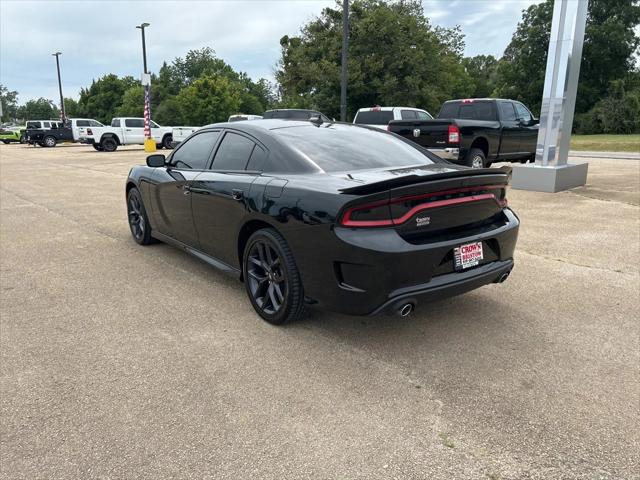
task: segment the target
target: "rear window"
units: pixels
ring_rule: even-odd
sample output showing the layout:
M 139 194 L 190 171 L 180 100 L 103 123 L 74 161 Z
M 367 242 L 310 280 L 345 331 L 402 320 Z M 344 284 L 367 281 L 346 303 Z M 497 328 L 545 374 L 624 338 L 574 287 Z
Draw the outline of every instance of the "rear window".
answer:
M 491 121 L 496 120 L 496 114 L 494 106 L 494 102 L 479 101 L 465 103 L 459 102 L 445 103 L 442 108 L 437 118 L 453 118 Z
M 328 127 L 296 127 L 271 130 L 271 132 L 282 139 L 285 143 L 312 161 L 326 172 L 350 171 L 388 167 L 396 167 L 416 165 L 433 164 L 433 160 L 417 147 L 386 132 L 335 124 Z
M 394 119 L 393 111 L 362 111 L 357 113 L 354 123 L 358 124 L 377 125 L 386 125 Z
M 459 103 L 445 103 L 442 107 L 438 115 L 438 118 L 458 118 Z

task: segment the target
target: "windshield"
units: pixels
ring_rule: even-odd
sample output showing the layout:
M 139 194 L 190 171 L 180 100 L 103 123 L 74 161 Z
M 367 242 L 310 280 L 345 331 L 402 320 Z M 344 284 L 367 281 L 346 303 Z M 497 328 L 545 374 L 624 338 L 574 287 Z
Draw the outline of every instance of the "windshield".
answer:
M 417 147 L 395 136 L 382 131 L 344 125 L 334 124 L 326 127 L 304 126 L 276 129 L 270 131 L 282 139 L 287 144 L 317 165 L 326 172 L 335 172 L 415 165 L 433 164 L 434 162 L 428 155 Z

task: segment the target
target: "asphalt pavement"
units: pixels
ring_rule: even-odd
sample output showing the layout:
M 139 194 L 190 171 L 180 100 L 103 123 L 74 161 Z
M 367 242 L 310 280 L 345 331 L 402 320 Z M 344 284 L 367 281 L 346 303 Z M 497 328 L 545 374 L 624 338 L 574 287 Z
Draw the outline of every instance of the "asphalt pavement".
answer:
M 412 316 L 351 317 L 313 310 L 306 320 L 279 329 L 262 322 L 252 310 L 241 283 L 164 243 L 140 248 L 129 236 L 124 198 L 124 180 L 131 165 L 145 162 L 141 148 L 123 148 L 111 154 L 76 145 L 48 149 L 0 144 L 0 477 L 8 479 L 132 479 L 136 478 L 329 479 L 640 479 L 640 206 L 640 160 L 576 159 L 590 162 L 587 186 L 556 194 L 509 190 L 509 202 L 522 221 L 514 271 L 506 282 L 418 308 Z

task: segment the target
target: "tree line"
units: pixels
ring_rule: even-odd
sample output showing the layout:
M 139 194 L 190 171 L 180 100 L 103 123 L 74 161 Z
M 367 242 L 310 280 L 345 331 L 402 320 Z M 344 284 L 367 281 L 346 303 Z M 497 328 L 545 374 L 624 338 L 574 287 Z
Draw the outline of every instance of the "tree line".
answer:
M 537 115 L 540 109 L 554 0 L 547 0 L 526 9 L 501 59 L 486 55 L 464 57 L 464 36 L 460 28 L 443 28 L 430 23 L 419 0 L 353 0 L 350 7 L 350 34 L 348 76 L 348 114 L 351 119 L 358 108 L 376 105 L 399 105 L 425 108 L 435 115 L 447 99 L 491 96 L 521 100 Z M 280 38 L 281 56 L 275 68 L 275 86 L 264 79 L 254 81 L 244 73 L 236 71 L 208 47 L 192 51 L 163 65 L 152 77 L 151 102 L 153 119 L 163 125 L 201 125 L 221 121 L 236 113 L 259 114 L 270 108 L 314 108 L 332 117 L 339 117 L 342 26 L 341 1 L 333 8 L 327 8 L 301 28 L 299 34 Z M 590 0 L 574 126 L 577 133 L 640 133 L 640 76 L 637 54 L 640 41 L 633 30 L 640 22 L 639 0 Z M 66 115 L 90 117 L 108 123 L 113 116 L 142 116 L 144 91 L 137 78 L 107 74 L 81 90 L 78 100 L 65 99 Z M 0 86 L 4 110 L 3 118 L 49 118 L 58 116 L 57 106 L 51 100 L 40 98 L 18 106 L 15 100 L 17 93 Z

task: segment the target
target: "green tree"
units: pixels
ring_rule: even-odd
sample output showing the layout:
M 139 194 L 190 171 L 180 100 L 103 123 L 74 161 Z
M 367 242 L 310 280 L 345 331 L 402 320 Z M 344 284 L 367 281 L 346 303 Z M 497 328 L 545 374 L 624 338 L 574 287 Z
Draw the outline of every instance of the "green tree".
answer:
M 52 100 L 43 98 L 42 97 L 35 100 L 30 100 L 18 108 L 17 117 L 25 120 L 50 119 L 55 119 L 59 118 L 59 110 Z
M 490 97 L 496 86 L 498 61 L 493 55 L 478 55 L 473 57 L 467 57 L 462 60 L 463 65 L 474 83 L 474 89 L 471 96 L 475 98 L 483 98 Z
M 64 99 L 66 116 L 69 118 L 76 118 L 82 116 L 81 110 L 78 103 L 75 99 L 65 97 Z
M 387 2 L 380 0 L 354 0 L 350 7 L 349 77 L 348 111 L 351 116 L 358 108 L 375 104 L 417 106 L 435 112 L 444 100 L 469 95 L 473 90 L 473 83 L 461 64 L 463 38 L 459 29 L 434 28 L 425 17 L 421 2 L 417 0 L 406 0 L 398 2 Z M 282 53 L 276 74 L 280 87 L 281 104 L 293 107 L 314 107 L 331 116 L 338 116 L 340 101 L 340 77 L 342 34 L 342 3 L 337 1 L 336 8 L 325 8 L 319 16 L 304 26 L 298 36 L 281 38 Z
M 154 121 L 163 126 L 177 126 L 182 125 L 185 123 L 182 116 L 182 113 L 179 102 L 175 96 L 172 96 L 167 98 L 152 112 Z
M 577 113 L 587 112 L 602 98 L 607 94 L 611 81 L 623 78 L 633 69 L 634 59 L 640 40 L 633 30 L 640 21 L 640 8 L 637 0 L 590 0 L 589 5 L 576 108 Z M 547 0 L 542 3 L 530 6 L 525 12 L 498 66 L 498 79 L 495 94 L 499 96 L 521 100 L 537 113 L 540 109 L 553 10 L 553 0 Z
M 242 91 L 238 84 L 232 82 L 224 76 L 215 76 L 204 75 L 193 82 L 190 86 L 183 88 L 175 98 L 179 107 L 183 122 L 194 125 L 203 125 L 216 122 L 225 121 L 230 115 L 238 112 L 241 103 Z
M 8 90 L 4 85 L 0 84 L 0 101 L 2 104 L 2 116 L 0 120 L 3 122 L 7 122 L 17 118 L 17 114 L 18 108 L 18 104 L 17 100 L 18 92 Z
M 139 85 L 139 81 L 130 76 L 120 78 L 114 74 L 109 74 L 93 81 L 90 87 L 81 89 L 79 102 L 79 106 L 84 115 L 94 118 L 106 124 L 110 123 L 112 117 L 116 116 L 117 109 L 122 105 L 124 94 L 128 89 L 134 86 Z
M 122 98 L 122 102 L 116 111 L 116 116 L 123 117 L 142 117 L 144 114 L 144 87 L 141 85 L 134 85 L 127 89 L 124 93 Z

